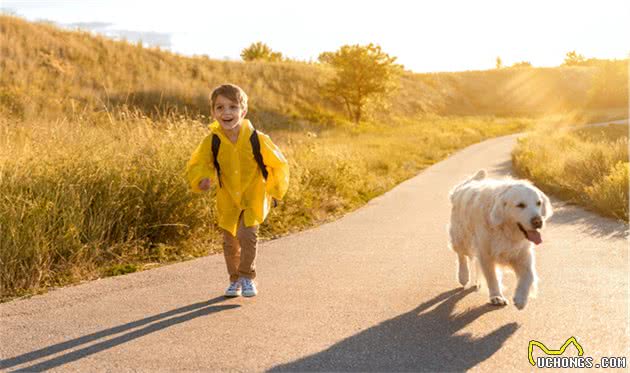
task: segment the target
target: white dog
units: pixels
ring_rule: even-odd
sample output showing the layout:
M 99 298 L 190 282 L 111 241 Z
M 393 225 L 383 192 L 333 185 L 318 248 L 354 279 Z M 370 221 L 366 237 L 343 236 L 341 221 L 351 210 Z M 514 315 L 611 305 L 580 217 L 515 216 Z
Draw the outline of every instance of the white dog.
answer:
M 504 305 L 508 303 L 502 293 L 501 282 L 501 267 L 511 268 L 517 276 L 518 281 L 513 300 L 516 307 L 520 309 L 525 308 L 530 292 L 536 289 L 537 276 L 535 270 L 534 245 L 542 242 L 540 231 L 548 218 L 552 215 L 552 208 L 548 197 L 528 181 L 487 179 L 485 170 L 481 170 L 470 179 L 456 186 L 450 193 L 452 208 L 449 231 L 450 235 L 450 247 L 458 254 L 458 280 L 464 286 L 470 281 L 469 259 L 476 260 L 487 282 L 491 304 Z M 478 278 L 472 282 L 478 287 Z

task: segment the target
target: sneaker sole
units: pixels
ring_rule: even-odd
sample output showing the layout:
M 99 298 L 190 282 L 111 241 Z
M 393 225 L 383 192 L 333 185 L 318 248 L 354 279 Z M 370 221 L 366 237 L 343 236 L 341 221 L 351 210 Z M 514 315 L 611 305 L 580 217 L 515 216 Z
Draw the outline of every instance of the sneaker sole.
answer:
M 253 297 L 257 295 L 257 293 L 243 293 L 242 296 L 245 297 Z
M 242 295 L 241 293 L 227 293 L 223 295 L 226 297 L 231 298 L 233 298 L 238 297 Z

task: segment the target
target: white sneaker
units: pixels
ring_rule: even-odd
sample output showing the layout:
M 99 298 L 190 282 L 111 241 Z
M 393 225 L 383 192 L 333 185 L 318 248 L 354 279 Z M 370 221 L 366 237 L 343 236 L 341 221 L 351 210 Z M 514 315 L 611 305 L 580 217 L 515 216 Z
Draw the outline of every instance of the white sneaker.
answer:
M 246 278 L 242 278 L 238 281 L 240 281 L 242 288 L 242 295 L 246 297 L 252 297 L 257 295 L 257 290 L 255 284 L 252 279 Z
M 229 286 L 226 290 L 224 295 L 227 297 L 237 297 L 241 295 L 242 294 L 241 287 L 241 282 L 239 281 L 234 281 L 236 282 L 231 282 Z

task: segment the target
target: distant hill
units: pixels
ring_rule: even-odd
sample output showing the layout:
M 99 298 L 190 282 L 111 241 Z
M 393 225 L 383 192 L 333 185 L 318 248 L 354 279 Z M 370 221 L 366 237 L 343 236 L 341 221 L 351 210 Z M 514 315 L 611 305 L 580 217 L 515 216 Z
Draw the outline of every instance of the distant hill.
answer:
M 252 98 L 250 112 L 252 117 L 281 126 L 306 121 L 318 124 L 329 124 L 344 120 L 343 106 L 325 100 L 319 93 L 319 87 L 335 73 L 321 64 L 290 61 L 273 63 L 255 62 L 218 61 L 203 57 L 185 57 L 161 50 L 109 39 L 86 32 L 62 30 L 48 24 L 32 23 L 10 16 L 0 16 L 0 113 L 18 119 L 52 118 L 84 111 L 104 110 L 112 111 L 122 107 L 155 116 L 176 113 L 191 115 L 209 115 L 207 97 L 211 88 L 223 82 L 231 82 L 241 85 Z M 595 61 L 586 66 L 547 68 L 508 68 L 497 70 L 426 74 L 404 73 L 394 103 L 386 107 L 386 115 L 376 119 L 405 118 L 429 113 L 443 115 L 533 115 L 591 108 L 626 107 L 628 100 L 627 61 Z

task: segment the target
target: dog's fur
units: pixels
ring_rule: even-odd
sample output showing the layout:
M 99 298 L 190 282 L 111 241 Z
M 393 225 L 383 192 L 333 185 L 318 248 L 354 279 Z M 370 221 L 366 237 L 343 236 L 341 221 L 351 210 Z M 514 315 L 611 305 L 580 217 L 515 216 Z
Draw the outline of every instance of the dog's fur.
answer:
M 545 222 L 552 214 L 552 208 L 548 197 L 528 181 L 487 179 L 485 170 L 481 170 L 471 178 L 456 186 L 450 193 L 452 208 L 449 230 L 450 238 L 450 247 L 458 254 L 458 280 L 464 287 L 469 283 L 470 277 L 469 263 L 476 261 L 487 282 L 491 304 L 504 305 L 508 303 L 502 293 L 501 284 L 501 267 L 511 268 L 518 277 L 518 281 L 513 300 L 516 307 L 520 309 L 524 308 L 530 294 L 535 292 L 537 279 L 535 268 L 534 246 L 532 242 L 541 243 L 539 230 L 543 228 Z M 474 286 L 479 286 L 478 277 L 472 281 Z

